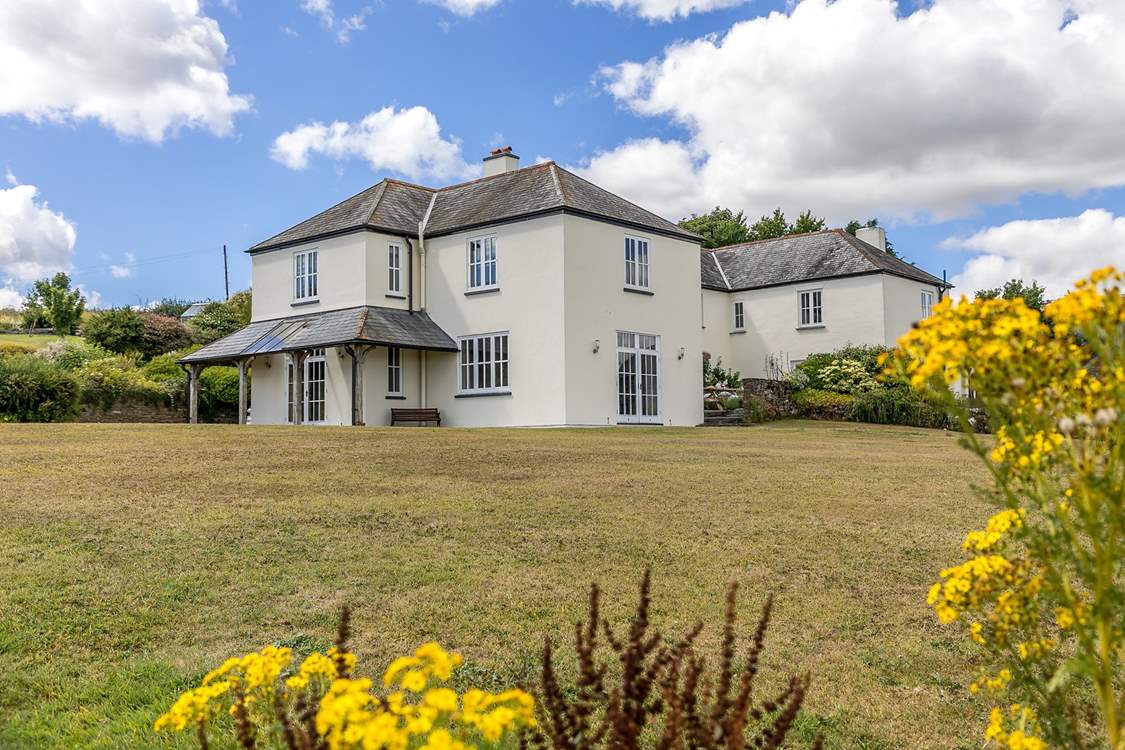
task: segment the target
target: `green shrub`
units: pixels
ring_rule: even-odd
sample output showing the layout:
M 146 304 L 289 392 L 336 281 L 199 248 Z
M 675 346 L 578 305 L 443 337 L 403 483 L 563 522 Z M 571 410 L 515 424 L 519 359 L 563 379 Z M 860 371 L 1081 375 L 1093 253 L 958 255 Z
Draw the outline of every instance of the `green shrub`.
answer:
M 776 410 L 770 404 L 760 397 L 753 395 L 749 395 L 743 400 L 744 416 L 744 421 L 749 424 L 755 424 L 765 422 L 777 418 Z
M 737 396 L 730 396 L 722 399 L 722 407 L 728 411 L 737 409 L 742 407 L 742 399 Z
M 185 384 L 187 380 L 187 375 L 177 360 L 181 356 L 177 353 L 158 355 L 143 365 L 141 369 L 145 377 L 155 382 L 175 381 L 181 384 Z
M 113 356 L 113 353 L 95 344 L 85 341 L 69 341 L 59 340 L 38 351 L 38 356 L 68 371 L 73 371 L 90 361 Z
M 829 391 L 810 388 L 794 393 L 792 399 L 801 416 L 816 419 L 845 420 L 849 418 L 854 397 L 849 395 Z
M 80 388 L 74 377 L 65 371 L 38 357 L 30 355 L 17 355 L 0 358 L 0 421 L 25 422 L 48 422 L 68 419 L 76 413 Z
M 845 382 L 862 382 L 864 378 L 858 377 L 861 370 L 872 382 L 882 370 L 878 363 L 879 356 L 892 350 L 886 347 L 874 345 L 846 346 L 831 353 L 812 354 L 794 368 L 808 377 L 805 387 L 823 390 L 837 390 L 840 375 L 837 371 L 829 370 L 826 376 L 825 369 L 834 366 L 839 366 L 846 361 L 850 364 L 841 365 L 846 368 L 849 375 Z M 845 392 L 863 392 L 861 389 Z
M 741 388 L 742 384 L 741 372 L 733 369 L 723 369 L 721 357 L 716 359 L 713 365 L 708 354 L 703 357 L 703 372 L 704 386 L 709 387 Z
M 167 297 L 160 300 L 148 308 L 149 312 L 163 316 L 173 317 L 178 319 L 194 302 L 187 299 L 171 298 Z
M 109 408 L 120 399 L 129 398 L 167 405 L 173 404 L 176 390 L 167 384 L 151 380 L 137 367 L 136 360 L 127 356 L 116 356 L 107 358 L 89 361 L 74 372 L 80 384 L 82 402 Z
M 139 350 L 145 358 L 150 358 L 180 349 L 192 343 L 192 332 L 177 318 L 151 313 L 142 313 L 140 317 L 142 322 L 141 346 Z
M 143 338 L 145 326 L 139 313 L 129 308 L 113 308 L 95 313 L 82 322 L 82 333 L 86 339 L 114 353 L 123 354 L 142 351 L 144 345 Z
M 200 411 L 206 415 L 213 415 L 217 412 L 237 406 L 239 401 L 239 380 L 237 368 L 227 367 L 210 367 L 203 370 L 200 375 Z
M 252 299 L 250 290 L 233 294 L 229 300 L 209 303 L 191 322 L 194 340 L 201 344 L 207 344 L 231 334 L 248 325 L 250 321 Z
M 856 421 L 880 424 L 889 424 L 931 428 L 944 428 L 949 426 L 949 417 L 945 409 L 913 391 L 902 388 L 882 388 L 857 396 L 852 403 L 849 416 Z
M 866 371 L 861 363 L 855 360 L 847 359 L 839 359 L 821 368 L 818 374 L 822 389 L 844 394 L 857 394 L 872 391 L 879 387 L 877 381 Z
M 0 308 L 0 330 L 7 330 L 18 329 L 23 327 L 22 315 L 20 311 L 14 308 Z

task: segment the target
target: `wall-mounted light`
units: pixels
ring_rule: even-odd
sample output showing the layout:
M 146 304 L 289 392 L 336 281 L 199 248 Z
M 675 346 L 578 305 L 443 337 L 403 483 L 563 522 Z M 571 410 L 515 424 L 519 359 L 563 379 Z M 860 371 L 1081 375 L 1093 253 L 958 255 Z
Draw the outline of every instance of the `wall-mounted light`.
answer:
M 600 339 L 595 339 L 593 343 L 592 350 L 593 353 L 596 354 L 600 351 Z
M 678 353 L 678 360 L 683 360 L 685 356 L 686 352 L 684 347 L 680 347 Z

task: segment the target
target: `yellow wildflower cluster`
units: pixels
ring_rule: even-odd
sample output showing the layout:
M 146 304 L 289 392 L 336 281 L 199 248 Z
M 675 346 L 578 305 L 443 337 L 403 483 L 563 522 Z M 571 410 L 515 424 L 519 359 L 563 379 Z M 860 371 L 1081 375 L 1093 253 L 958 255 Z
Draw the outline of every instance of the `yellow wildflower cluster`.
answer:
M 994 744 L 991 746 L 1010 750 L 1047 750 L 1047 744 L 1040 738 L 1036 736 L 1040 731 L 1035 710 L 1013 703 L 1006 714 L 1001 708 L 993 708 L 990 714 L 990 723 L 985 732 L 985 739 Z
M 252 722 L 268 722 L 295 713 L 298 696 L 307 705 L 316 706 L 315 730 L 331 750 L 403 750 L 423 747 L 432 750 L 472 750 L 497 744 L 516 731 L 535 726 L 533 698 L 520 689 L 494 694 L 471 688 L 462 696 L 445 685 L 462 661 L 459 654 L 445 651 L 437 643 L 427 643 L 411 656 L 396 658 L 384 675 L 383 686 L 394 691 L 381 697 L 374 692 L 372 680 L 341 677 L 341 664 L 349 674 L 356 664 L 355 655 L 331 649 L 326 653 L 315 652 L 306 657 L 295 673 L 285 676 L 292 663 L 292 651 L 272 646 L 241 657 L 232 658 L 206 676 L 199 687 L 184 693 L 154 725 L 155 730 L 181 731 L 205 724 L 228 708 L 232 716 L 240 705 L 249 710 L 256 701 L 268 704 L 272 710 L 258 714 L 246 712 Z
M 1026 560 L 1011 560 L 1001 555 L 994 554 L 977 556 L 961 564 L 941 571 L 942 582 L 935 583 L 929 592 L 928 601 L 944 625 L 966 616 L 979 616 L 987 621 L 987 632 L 980 622 L 973 623 L 972 634 L 977 643 L 985 643 L 989 635 L 997 645 L 1006 643 L 1009 630 L 1031 624 L 1038 619 L 1038 609 L 1035 605 L 1035 600 L 1044 583 L 1043 575 L 1035 572 Z
M 970 692 L 975 695 L 982 689 L 986 689 L 990 693 L 1000 693 L 1012 679 L 1012 672 L 1008 669 L 1004 667 L 996 676 L 992 677 L 985 676 L 978 680 L 970 684 Z
M 967 551 L 980 552 L 986 552 L 996 547 L 1012 529 L 1022 527 L 1026 512 L 1022 509 L 1015 510 L 1009 509 L 997 513 L 988 520 L 984 531 L 970 531 L 963 543 L 963 549 Z
M 1125 600 L 1119 596 L 1125 553 L 1125 418 L 1125 274 L 1108 267 L 1098 271 L 1040 313 L 1018 300 L 943 300 L 929 317 L 899 340 L 900 348 L 887 360 L 886 377 L 902 379 L 941 402 L 962 419 L 967 444 L 986 464 L 994 481 L 990 495 L 1003 507 L 982 530 L 968 532 L 962 546 L 969 560 L 945 570 L 929 592 L 929 603 L 942 623 L 959 622 L 989 660 L 988 672 L 969 686 L 974 693 L 1005 692 L 1024 701 L 1009 711 L 995 710 L 986 737 L 995 747 L 1016 748 L 1099 746 L 1125 749 L 1125 698 L 1119 678 L 1125 665 Z M 1052 681 L 1068 661 L 1082 664 L 1088 681 Z M 1098 721 L 1079 721 L 1073 706 L 1097 705 Z M 974 433 L 982 414 L 995 433 L 993 442 Z M 1082 743 L 1094 731 L 1105 735 Z

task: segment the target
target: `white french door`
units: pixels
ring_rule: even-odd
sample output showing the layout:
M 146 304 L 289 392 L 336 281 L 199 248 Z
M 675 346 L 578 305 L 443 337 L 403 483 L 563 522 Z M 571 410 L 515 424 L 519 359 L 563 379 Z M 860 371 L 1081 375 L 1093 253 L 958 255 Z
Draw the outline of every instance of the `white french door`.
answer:
M 660 407 L 659 360 L 659 336 L 627 332 L 617 332 L 617 371 L 618 421 L 624 423 L 661 423 Z
M 315 349 L 304 361 L 303 394 L 303 408 L 302 421 L 307 424 L 323 423 L 326 418 L 326 366 L 325 349 Z M 289 362 L 287 384 L 287 419 L 292 423 L 293 405 L 292 397 L 293 389 L 293 365 Z

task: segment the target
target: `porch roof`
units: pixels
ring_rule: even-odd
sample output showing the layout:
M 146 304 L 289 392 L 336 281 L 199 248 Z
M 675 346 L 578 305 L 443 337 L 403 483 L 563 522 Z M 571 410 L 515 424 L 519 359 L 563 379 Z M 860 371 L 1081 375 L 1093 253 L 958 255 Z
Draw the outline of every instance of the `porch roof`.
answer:
M 255 322 L 180 359 L 182 364 L 198 364 L 234 361 L 252 356 L 354 344 L 378 345 L 410 349 L 456 352 L 459 346 L 426 313 L 371 306 L 361 306 Z

